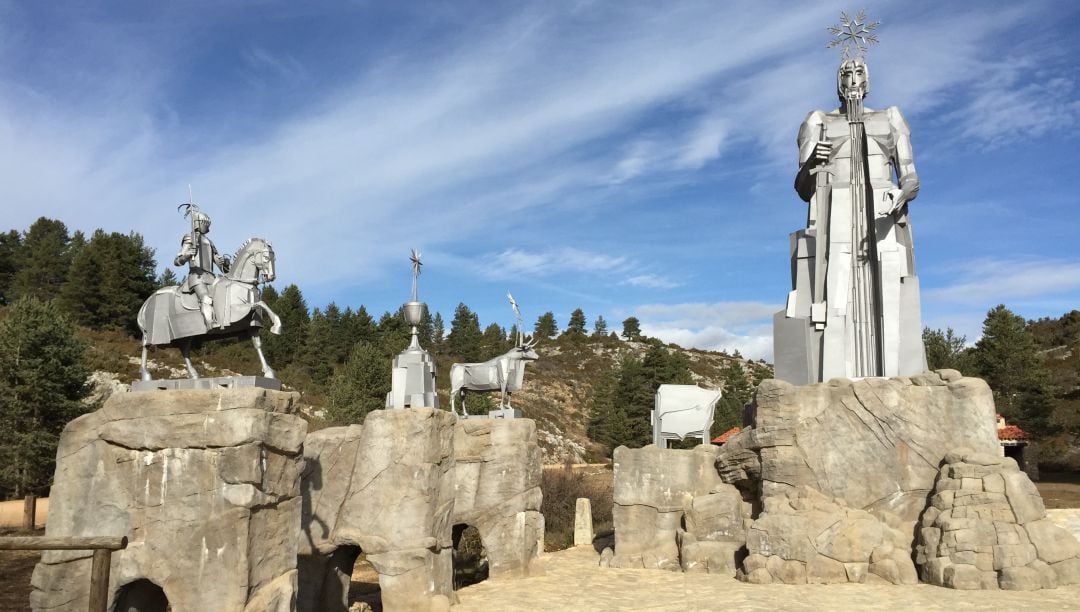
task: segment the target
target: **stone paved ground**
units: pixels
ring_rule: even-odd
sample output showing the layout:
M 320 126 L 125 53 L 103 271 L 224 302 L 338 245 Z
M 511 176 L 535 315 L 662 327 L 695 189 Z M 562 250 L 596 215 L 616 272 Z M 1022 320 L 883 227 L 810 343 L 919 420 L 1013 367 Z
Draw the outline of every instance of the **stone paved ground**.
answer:
M 973 610 L 1080 610 L 1080 585 L 1035 592 L 997 591 L 959 591 L 926 585 L 896 586 L 887 584 L 801 585 L 753 585 L 705 574 L 684 574 L 661 571 L 600 568 L 597 564 L 598 556 L 592 549 L 573 549 L 545 555 L 542 560 L 546 570 L 544 575 L 520 580 L 488 581 L 462 589 L 454 612 L 498 612 L 548 610 L 558 612 L 637 610 L 663 612 L 728 609 L 749 610 L 889 610 L 913 609 L 931 611 Z

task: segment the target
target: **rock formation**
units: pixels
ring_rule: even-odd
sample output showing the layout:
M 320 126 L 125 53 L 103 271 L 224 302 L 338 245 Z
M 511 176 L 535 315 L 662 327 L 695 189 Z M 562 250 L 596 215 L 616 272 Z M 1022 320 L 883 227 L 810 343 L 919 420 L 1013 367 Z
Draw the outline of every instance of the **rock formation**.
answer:
M 989 388 L 981 379 L 963 377 L 951 369 L 911 377 L 861 380 L 834 379 L 826 383 L 798 386 L 770 379 L 761 383 L 749 409 L 748 427 L 723 445 L 716 464 L 725 482 L 733 482 L 756 497 L 760 505 L 773 496 L 782 497 L 805 485 L 856 509 L 886 511 L 912 523 L 919 517 L 933 488 L 941 461 L 949 451 L 960 446 L 997 454 L 994 402 Z
M 307 426 L 295 413 L 298 394 L 250 388 L 228 390 L 150 391 L 113 394 L 100 410 L 71 421 L 61 436 L 47 528 L 48 536 L 128 536 L 129 547 L 112 555 L 111 588 L 113 605 L 130 603 L 134 597 L 164 597 L 174 612 L 214 610 L 289 611 L 297 589 L 296 554 L 300 510 L 299 483 L 303 462 L 300 453 Z M 31 608 L 39 610 L 84 610 L 90 581 L 90 551 L 46 551 L 34 572 Z
M 402 410 L 376 410 L 368 414 L 363 425 L 316 431 L 304 452 L 307 463 L 303 478 L 304 508 L 300 549 L 301 593 L 297 603 L 300 610 L 343 610 L 353 564 L 361 551 L 379 574 L 382 603 L 386 610 L 427 610 L 452 597 L 451 520 L 454 498 L 452 472 L 453 414 L 435 409 L 422 408 Z
M 454 431 L 453 467 L 455 495 L 452 524 L 475 526 L 479 532 L 488 561 L 490 578 L 528 576 L 531 562 L 541 553 L 544 536 L 544 518 L 539 512 L 542 499 L 540 484 L 542 472 L 542 454 L 537 442 L 535 422 L 530 419 L 471 419 L 457 422 Z
M 543 517 L 539 514 L 541 462 L 534 421 L 526 419 L 457 421 L 450 412 L 424 408 L 369 412 L 363 425 L 324 429 L 308 435 L 304 451 L 307 464 L 302 481 L 303 511 L 299 566 L 300 576 L 299 611 L 345 609 L 350 576 L 357 556 L 363 552 L 379 574 L 382 602 L 386 610 L 425 610 L 448 604 L 454 599 L 452 577 L 452 527 L 465 524 L 477 527 L 487 555 L 491 578 L 527 575 L 543 538 Z
M 734 576 L 736 568 L 736 553 L 745 543 L 744 521 L 749 515 L 750 509 L 734 486 L 722 482 L 715 468 L 717 447 L 702 445 L 692 450 L 661 449 L 650 445 L 640 449 L 616 448 L 614 455 L 614 500 L 615 554 L 608 564 L 614 567 L 637 567 L 706 572 Z
M 947 455 L 928 507 L 921 517 L 916 550 L 916 560 L 921 566 L 923 580 L 932 584 L 959 589 L 992 589 L 1033 590 L 1080 582 L 1080 544 L 1070 532 L 1056 525 L 1048 518 L 1040 495 L 1026 474 L 1020 470 L 1013 459 L 991 454 L 959 449 Z
M 750 582 L 764 584 L 775 582 L 790 584 L 864 582 L 871 573 L 894 584 L 916 584 L 918 580 L 910 552 L 911 532 L 907 524 L 895 515 L 881 510 L 872 513 L 847 506 L 843 501 L 830 498 L 811 488 L 802 486 L 781 496 L 767 498 L 766 510 L 753 521 L 747 533 L 747 556 L 740 576 Z

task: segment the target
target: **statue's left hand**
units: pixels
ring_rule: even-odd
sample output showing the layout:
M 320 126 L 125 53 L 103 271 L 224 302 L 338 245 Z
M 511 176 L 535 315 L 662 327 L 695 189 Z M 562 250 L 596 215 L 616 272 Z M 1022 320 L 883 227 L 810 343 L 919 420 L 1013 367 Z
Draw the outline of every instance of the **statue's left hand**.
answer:
M 900 212 L 909 199 L 909 195 L 902 188 L 891 188 L 886 193 L 886 197 L 892 204 L 885 214 L 886 215 L 894 215 Z

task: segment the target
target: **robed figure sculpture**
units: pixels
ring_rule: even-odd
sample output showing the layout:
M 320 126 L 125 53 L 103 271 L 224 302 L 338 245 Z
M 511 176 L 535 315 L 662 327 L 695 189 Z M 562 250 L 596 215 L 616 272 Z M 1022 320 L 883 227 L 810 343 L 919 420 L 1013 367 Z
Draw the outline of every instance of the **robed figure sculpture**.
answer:
M 777 378 L 798 384 L 826 381 L 835 377 L 851 378 L 912 375 L 926 370 L 920 311 L 919 284 L 916 275 L 908 207 L 919 191 L 908 124 L 896 106 L 878 112 L 862 105 L 870 90 L 869 70 L 863 59 L 854 58 L 843 61 L 836 76 L 840 107 L 832 112 L 812 111 L 803 122 L 798 133 L 799 170 L 794 183 L 798 195 L 809 204 L 806 228 L 791 235 L 792 287 L 785 309 L 774 318 L 774 343 Z

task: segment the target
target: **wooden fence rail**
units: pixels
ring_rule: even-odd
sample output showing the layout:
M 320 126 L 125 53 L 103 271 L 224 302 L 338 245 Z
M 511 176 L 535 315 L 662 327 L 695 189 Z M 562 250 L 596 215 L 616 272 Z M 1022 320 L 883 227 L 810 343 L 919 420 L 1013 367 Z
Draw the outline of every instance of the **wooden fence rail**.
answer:
M 90 591 L 88 607 L 88 612 L 107 612 L 109 579 L 112 552 L 126 548 L 128 541 L 127 537 L 43 537 L 29 536 L 27 537 L 0 537 L 0 550 L 93 550 Z

